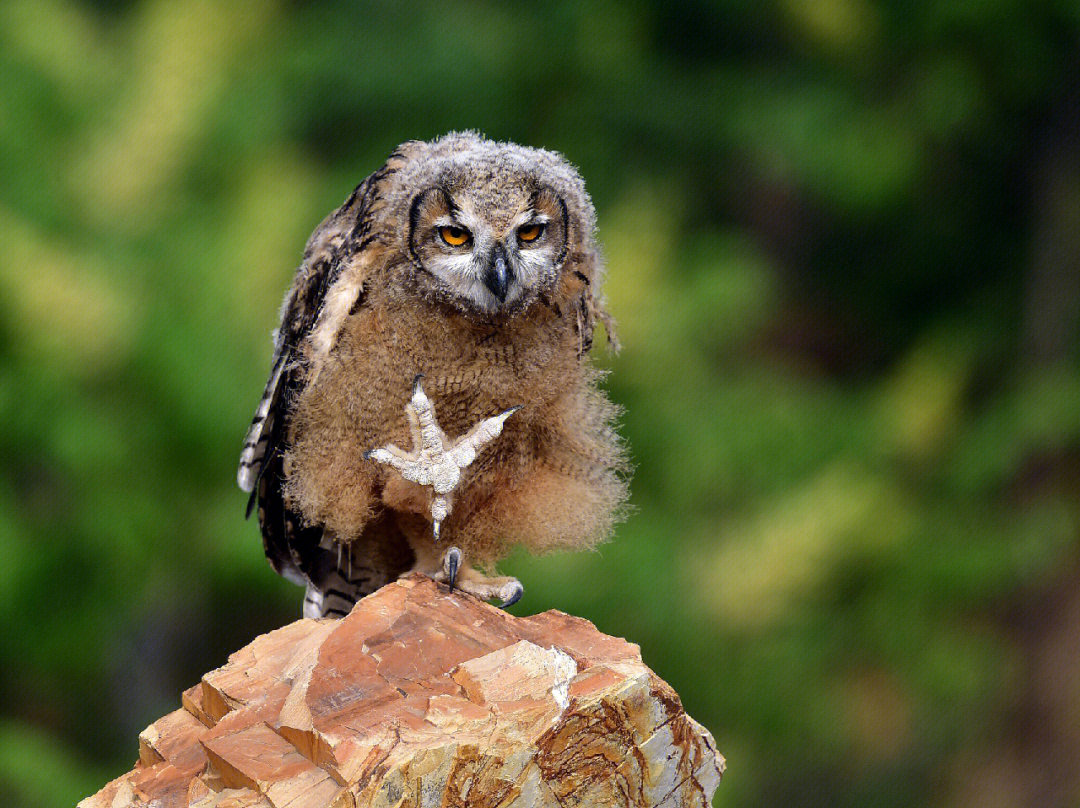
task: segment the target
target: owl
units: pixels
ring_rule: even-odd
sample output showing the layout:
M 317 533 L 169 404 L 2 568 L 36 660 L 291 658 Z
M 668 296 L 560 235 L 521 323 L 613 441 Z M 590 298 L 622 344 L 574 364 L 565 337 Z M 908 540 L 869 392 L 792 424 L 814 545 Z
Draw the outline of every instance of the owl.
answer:
M 614 349 L 618 346 L 601 291 L 604 271 L 594 236 L 595 212 L 577 171 L 557 153 L 487 140 L 474 133 L 453 133 L 432 142 L 404 142 L 315 229 L 285 300 L 274 342 L 270 376 L 243 445 L 238 484 L 249 493 L 248 514 L 256 509 L 267 559 L 279 574 L 306 588 L 304 615 L 343 616 L 359 598 L 409 572 L 420 572 L 484 599 L 513 603 L 523 592 L 517 579 L 495 575 L 495 563 L 516 544 L 535 552 L 592 546 L 606 538 L 624 509 L 628 471 L 624 448 L 613 426 L 618 411 L 597 385 L 602 374 L 588 360 L 595 327 L 602 324 Z

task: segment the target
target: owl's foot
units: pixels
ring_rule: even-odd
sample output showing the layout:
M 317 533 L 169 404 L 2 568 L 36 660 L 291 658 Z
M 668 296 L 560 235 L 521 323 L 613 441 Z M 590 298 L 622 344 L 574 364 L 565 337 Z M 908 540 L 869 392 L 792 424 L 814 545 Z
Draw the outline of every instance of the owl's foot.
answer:
M 458 589 L 486 601 L 498 599 L 500 608 L 506 608 L 520 600 L 523 594 L 523 586 L 517 579 L 509 576 L 489 577 L 485 576 L 471 567 L 463 566 L 463 553 L 456 547 L 450 547 L 442 557 L 441 568 L 431 573 L 421 570 L 437 581 L 447 583 L 451 590 Z
M 393 444 L 367 451 L 363 457 L 395 469 L 404 479 L 434 489 L 430 508 L 434 541 L 439 541 L 441 524 L 449 515 L 452 505 L 452 495 L 462 478 L 461 472 L 473 462 L 482 448 L 500 434 L 504 423 L 521 405 L 510 408 L 477 424 L 465 434 L 454 440 L 448 438 L 437 422 L 433 404 L 424 392 L 421 373 L 414 378 L 412 396 L 405 407 L 414 449 L 407 452 Z
M 485 601 L 499 599 L 498 608 L 507 608 L 520 600 L 523 595 L 523 587 L 519 580 L 510 576 L 488 577 L 471 568 L 466 567 L 459 573 L 455 586 L 459 589 Z
M 455 586 L 457 578 L 457 574 L 462 561 L 462 554 L 459 548 L 455 547 L 450 547 L 446 552 L 443 558 L 443 571 L 450 589 L 453 590 Z

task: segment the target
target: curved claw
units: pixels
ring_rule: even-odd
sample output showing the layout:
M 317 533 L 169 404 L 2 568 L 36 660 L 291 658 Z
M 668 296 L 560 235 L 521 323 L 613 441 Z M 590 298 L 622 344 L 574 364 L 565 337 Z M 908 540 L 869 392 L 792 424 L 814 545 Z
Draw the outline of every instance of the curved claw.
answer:
M 443 561 L 444 571 L 446 575 L 446 579 L 451 592 L 455 587 L 456 580 L 462 559 L 462 552 L 456 547 L 450 547 L 445 554 Z
M 523 585 L 518 581 L 514 581 L 503 589 L 509 588 L 512 590 L 507 594 L 500 593 L 500 595 L 506 599 L 499 604 L 499 608 L 505 609 L 519 601 L 523 595 Z
M 419 372 L 414 378 L 412 388 L 412 392 L 414 396 L 421 388 L 421 383 L 424 378 L 424 374 Z

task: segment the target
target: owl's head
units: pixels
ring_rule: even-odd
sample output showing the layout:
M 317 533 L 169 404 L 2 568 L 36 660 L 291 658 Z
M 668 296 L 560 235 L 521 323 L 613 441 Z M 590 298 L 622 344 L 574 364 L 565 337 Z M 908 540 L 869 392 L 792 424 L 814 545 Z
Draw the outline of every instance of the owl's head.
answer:
M 594 213 L 577 172 L 558 154 L 508 143 L 495 143 L 469 133 L 451 135 L 430 143 L 409 143 L 398 150 L 406 159 L 398 178 L 405 221 L 404 249 L 412 265 L 416 287 L 426 295 L 443 300 L 468 313 L 483 316 L 510 315 L 530 306 L 558 283 L 571 252 L 593 256 Z
M 409 213 L 409 251 L 419 270 L 430 274 L 435 282 L 458 302 L 486 314 L 519 309 L 536 298 L 537 294 L 555 283 L 567 253 L 568 217 L 566 203 L 549 187 L 508 186 L 479 188 L 466 183 L 443 183 L 416 194 Z

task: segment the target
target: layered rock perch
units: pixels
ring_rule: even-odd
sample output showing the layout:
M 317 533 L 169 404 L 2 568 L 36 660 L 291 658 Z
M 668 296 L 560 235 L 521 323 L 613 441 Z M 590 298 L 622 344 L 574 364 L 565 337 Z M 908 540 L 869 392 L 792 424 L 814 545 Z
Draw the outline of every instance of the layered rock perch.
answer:
M 139 736 L 139 759 L 134 769 L 81 802 L 78 808 L 213 808 L 378 808 L 433 807 L 708 806 L 725 765 L 710 734 L 684 712 L 677 694 L 642 663 L 637 645 L 599 633 L 590 622 L 554 611 L 520 619 L 419 576 L 411 576 L 366 597 L 342 620 L 302 620 L 257 638 L 183 695 L 183 707 L 159 719 Z

